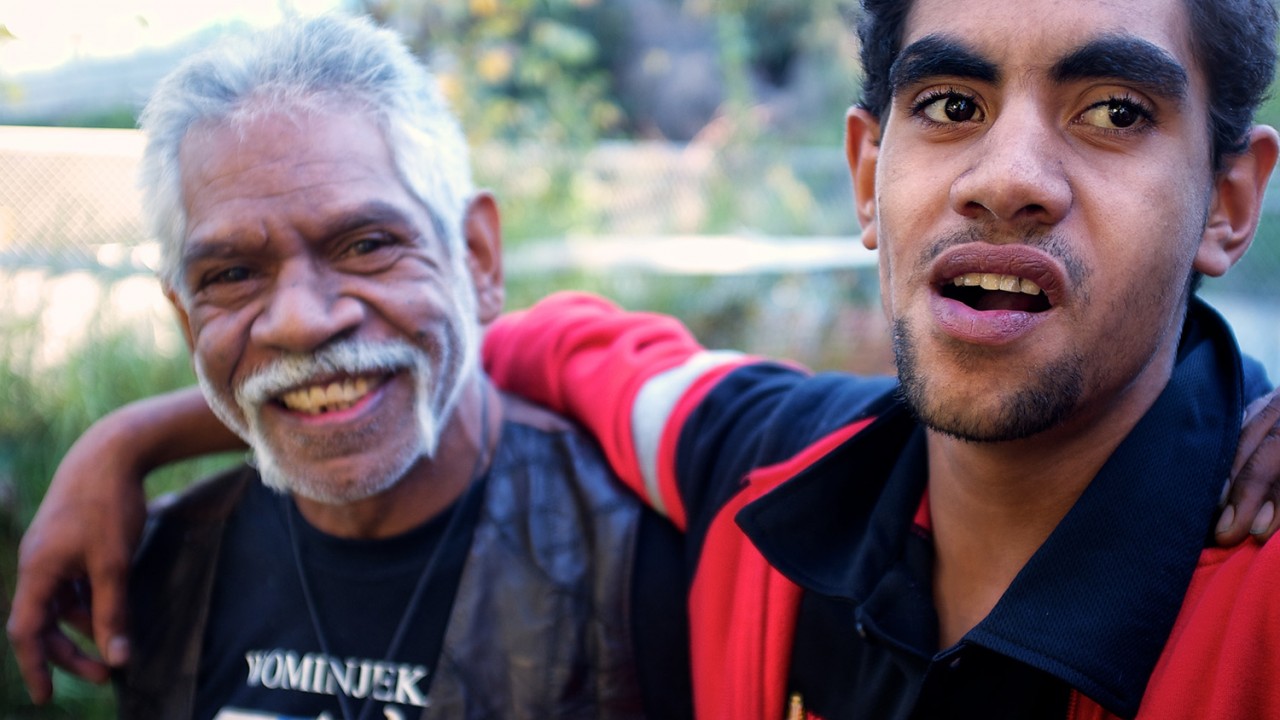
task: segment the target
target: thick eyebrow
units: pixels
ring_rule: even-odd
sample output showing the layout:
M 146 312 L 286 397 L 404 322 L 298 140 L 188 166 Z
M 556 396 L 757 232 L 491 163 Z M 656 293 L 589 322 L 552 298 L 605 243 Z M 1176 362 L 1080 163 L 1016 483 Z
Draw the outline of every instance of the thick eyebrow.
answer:
M 949 76 L 987 82 L 998 82 L 1000 75 L 996 65 L 958 42 L 937 34 L 926 36 L 914 42 L 901 52 L 890 68 L 889 79 L 892 94 L 896 95 L 902 88 L 932 77 Z
M 1124 35 L 1108 35 L 1092 41 L 1075 50 L 1054 65 L 1051 72 L 1053 79 L 1059 83 L 1098 79 L 1113 79 L 1137 86 L 1154 95 L 1180 102 L 1186 98 L 1188 90 L 1188 74 L 1182 65 L 1163 49 L 1143 39 Z
M 1186 69 L 1163 49 L 1141 38 L 1116 34 L 1095 39 L 1076 49 L 1053 65 L 1050 76 L 1058 83 L 1097 79 L 1112 79 L 1137 86 L 1152 94 L 1180 102 L 1187 97 L 1189 79 Z M 958 42 L 941 35 L 927 35 L 905 48 L 890 68 L 889 76 L 891 92 L 896 95 L 900 89 L 931 77 L 950 76 L 988 82 L 998 82 L 1001 74 L 996 64 Z

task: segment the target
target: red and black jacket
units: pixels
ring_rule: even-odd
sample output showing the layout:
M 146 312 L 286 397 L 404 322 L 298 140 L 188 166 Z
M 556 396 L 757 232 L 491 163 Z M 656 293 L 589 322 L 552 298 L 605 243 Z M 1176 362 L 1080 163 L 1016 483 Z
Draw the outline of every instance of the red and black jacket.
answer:
M 931 561 L 922 432 L 896 397 L 892 380 L 823 375 L 732 353 L 708 353 L 674 319 L 623 312 L 598 297 L 563 293 L 498 322 L 486 343 L 486 367 L 497 382 L 576 419 L 595 434 L 622 480 L 687 532 L 692 583 L 689 599 L 695 702 L 699 718 L 1035 716 L 1049 701 L 1059 718 L 1280 718 L 1280 690 L 1271 683 L 1280 667 L 1280 546 L 1205 549 L 1220 490 L 1234 453 L 1243 406 L 1240 356 L 1222 320 L 1197 301 L 1192 305 L 1171 383 L 987 617 L 955 647 L 937 651 L 928 569 Z

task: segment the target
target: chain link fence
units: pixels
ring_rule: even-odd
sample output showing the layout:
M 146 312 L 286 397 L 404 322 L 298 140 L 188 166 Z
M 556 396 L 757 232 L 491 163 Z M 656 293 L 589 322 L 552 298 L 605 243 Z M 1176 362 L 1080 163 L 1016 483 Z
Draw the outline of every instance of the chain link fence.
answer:
M 478 182 L 495 191 L 503 211 L 509 279 L 532 279 L 532 293 L 555 288 L 536 277 L 553 272 L 584 275 L 639 270 L 649 273 L 638 284 L 650 285 L 652 276 L 679 274 L 721 277 L 716 293 L 747 295 L 724 302 L 742 315 L 743 306 L 807 294 L 801 312 L 823 319 L 834 312 L 819 293 L 832 291 L 830 274 L 862 268 L 857 276 L 836 281 L 834 290 L 865 304 L 875 303 L 874 255 L 861 252 L 843 153 L 837 147 L 764 149 L 608 143 L 580 153 L 529 146 L 479 147 L 472 158 Z M 136 131 L 0 127 L 0 283 L 12 283 L 13 271 L 36 271 L 44 275 L 84 272 L 117 277 L 152 273 L 159 253 L 140 226 L 135 171 L 143 140 Z M 1272 187 L 1256 241 L 1245 260 L 1225 278 L 1207 280 L 1203 292 L 1230 317 L 1246 347 L 1280 377 L 1280 325 L 1274 319 L 1280 304 L 1280 189 Z M 798 352 L 803 360 L 816 361 L 805 347 L 761 347 L 772 352 Z M 835 334 L 819 327 L 807 344 L 831 343 Z M 761 291 L 760 277 L 790 276 L 780 291 L 776 281 Z M 627 295 L 628 279 L 602 289 Z
M 125 256 L 147 245 L 139 222 L 140 204 L 134 178 L 143 140 L 136 131 L 4 127 L 0 129 L 0 268 L 40 268 L 58 271 L 74 269 L 146 271 L 142 256 L 132 260 Z
M 858 229 L 849 207 L 848 176 L 838 149 L 810 148 L 754 153 L 705 147 L 611 143 L 583 153 L 535 147 L 481 147 L 472 157 L 479 183 L 494 189 L 503 209 L 505 231 L 519 242 L 591 236 L 605 238 L 743 234 L 758 237 L 855 237 Z M 14 127 L 0 127 L 0 268 L 149 272 L 156 254 L 141 224 L 135 173 L 143 142 L 136 131 Z

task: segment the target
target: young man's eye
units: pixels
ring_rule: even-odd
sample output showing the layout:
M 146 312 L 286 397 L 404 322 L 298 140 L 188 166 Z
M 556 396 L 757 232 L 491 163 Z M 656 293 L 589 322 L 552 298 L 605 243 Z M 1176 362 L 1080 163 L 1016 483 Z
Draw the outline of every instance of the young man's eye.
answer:
M 1079 122 L 1104 129 L 1119 130 L 1138 128 L 1150 123 L 1153 119 L 1151 112 L 1139 103 L 1123 98 L 1111 98 L 1105 101 L 1094 104 L 1081 114 Z
M 971 96 L 952 91 L 947 91 L 927 95 L 919 100 L 913 109 L 914 113 L 936 123 L 949 124 L 979 121 L 983 120 L 983 113 L 976 100 Z

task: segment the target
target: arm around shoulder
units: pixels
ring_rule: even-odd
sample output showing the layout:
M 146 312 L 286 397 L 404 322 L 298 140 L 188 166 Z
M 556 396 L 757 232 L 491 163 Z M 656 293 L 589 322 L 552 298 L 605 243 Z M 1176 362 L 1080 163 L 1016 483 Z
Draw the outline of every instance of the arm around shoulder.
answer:
M 489 328 L 484 345 L 484 367 L 498 386 L 565 415 L 583 425 L 599 442 L 615 471 L 633 487 L 640 482 L 632 415 L 637 394 L 652 377 L 676 366 L 704 350 L 679 320 L 658 314 L 626 312 L 601 297 L 575 292 L 560 292 L 552 295 L 528 309 L 501 317 Z

